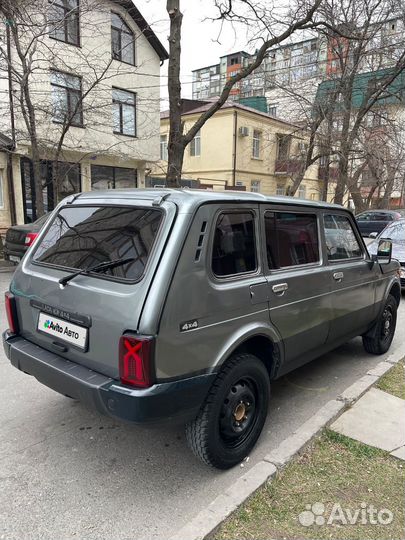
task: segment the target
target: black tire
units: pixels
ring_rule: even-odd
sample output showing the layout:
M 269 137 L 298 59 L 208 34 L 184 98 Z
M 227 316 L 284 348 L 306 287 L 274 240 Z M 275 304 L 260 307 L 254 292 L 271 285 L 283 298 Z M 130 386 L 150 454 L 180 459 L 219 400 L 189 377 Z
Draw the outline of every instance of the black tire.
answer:
M 397 317 L 397 303 L 395 299 L 392 295 L 389 295 L 387 299 L 383 310 L 379 317 L 373 330 L 369 335 L 363 335 L 363 345 L 366 351 L 373 354 L 380 355 L 386 353 L 389 349 L 391 345 L 395 332 Z
M 195 455 L 205 463 L 211 466 L 221 469 L 228 469 L 241 462 L 249 453 L 254 446 L 261 432 L 266 419 L 270 394 L 270 385 L 268 372 L 263 363 L 256 357 L 250 354 L 238 354 L 231 357 L 224 365 L 216 378 L 196 419 L 189 423 L 186 428 L 186 435 L 188 443 Z

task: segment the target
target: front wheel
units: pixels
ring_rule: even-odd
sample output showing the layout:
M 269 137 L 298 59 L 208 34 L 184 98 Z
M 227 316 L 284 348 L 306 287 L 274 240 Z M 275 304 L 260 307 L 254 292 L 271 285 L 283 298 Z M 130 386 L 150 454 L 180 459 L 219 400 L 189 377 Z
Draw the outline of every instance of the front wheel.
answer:
M 270 392 L 269 376 L 266 367 L 258 358 L 250 354 L 239 354 L 231 357 L 222 368 L 214 382 L 208 395 L 196 419 L 187 425 L 186 430 L 187 440 L 194 454 L 207 464 L 220 469 L 227 469 L 241 462 L 249 453 L 254 446 L 261 432 L 266 419 Z
M 377 321 L 373 332 L 371 336 L 363 335 L 363 346 L 367 352 L 378 355 L 386 353 L 390 347 L 395 333 L 397 317 L 397 303 L 395 299 L 392 295 L 389 295 L 386 301 L 384 308 Z

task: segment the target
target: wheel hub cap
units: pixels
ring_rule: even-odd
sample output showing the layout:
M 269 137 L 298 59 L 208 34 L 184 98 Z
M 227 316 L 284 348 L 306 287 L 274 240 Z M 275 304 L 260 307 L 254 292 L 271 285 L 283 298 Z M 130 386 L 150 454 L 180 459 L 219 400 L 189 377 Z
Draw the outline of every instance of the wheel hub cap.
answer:
M 236 407 L 234 413 L 234 417 L 236 421 L 240 422 L 245 416 L 246 410 L 246 406 L 244 402 L 240 402 Z

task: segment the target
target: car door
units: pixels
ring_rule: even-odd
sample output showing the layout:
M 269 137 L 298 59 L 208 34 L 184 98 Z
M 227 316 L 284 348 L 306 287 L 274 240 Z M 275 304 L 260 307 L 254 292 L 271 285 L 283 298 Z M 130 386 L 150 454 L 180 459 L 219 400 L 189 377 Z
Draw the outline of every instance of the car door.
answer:
M 341 342 L 345 337 L 350 338 L 365 332 L 375 317 L 375 293 L 378 276 L 376 265 L 372 264 L 363 242 L 355 226 L 352 216 L 348 213 L 333 210 L 324 212 L 324 228 L 326 252 L 325 256 L 328 262 L 329 270 L 329 277 L 332 288 L 332 297 L 333 317 L 330 329 L 329 342 Z
M 320 230 L 320 215 L 316 209 L 309 207 L 263 205 L 261 210 L 264 236 L 264 267 L 268 286 L 269 308 L 270 319 L 283 338 L 286 364 L 294 367 L 317 355 L 318 351 L 327 341 L 332 310 L 330 296 L 329 270 L 323 264 Z

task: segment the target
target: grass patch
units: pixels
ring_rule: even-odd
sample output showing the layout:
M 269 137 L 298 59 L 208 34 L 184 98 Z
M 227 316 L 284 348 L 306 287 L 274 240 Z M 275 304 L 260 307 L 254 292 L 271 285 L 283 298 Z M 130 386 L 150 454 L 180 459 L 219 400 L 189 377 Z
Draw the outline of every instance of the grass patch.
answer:
M 401 360 L 392 368 L 380 379 L 376 385 L 379 389 L 389 393 L 402 399 L 405 399 L 405 360 Z
M 405 478 L 405 463 L 390 456 L 387 452 L 367 446 L 330 430 L 324 430 L 321 436 L 314 441 L 267 485 L 259 490 L 210 537 L 215 540 L 262 539 L 312 539 L 377 540 L 404 539 L 404 499 L 403 490 Z M 326 522 L 304 526 L 299 520 L 299 514 L 312 508 L 314 503 L 321 503 L 325 506 L 322 516 Z M 388 509 L 394 514 L 391 524 L 371 524 L 367 511 L 372 505 L 377 510 Z M 351 512 L 352 518 L 359 509 L 359 516 L 354 524 L 345 523 L 340 519 L 335 519 L 330 524 L 327 520 L 338 503 L 344 512 L 343 520 L 348 518 L 347 509 Z

